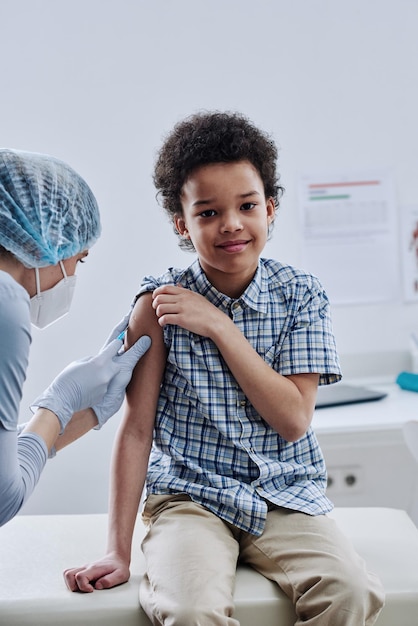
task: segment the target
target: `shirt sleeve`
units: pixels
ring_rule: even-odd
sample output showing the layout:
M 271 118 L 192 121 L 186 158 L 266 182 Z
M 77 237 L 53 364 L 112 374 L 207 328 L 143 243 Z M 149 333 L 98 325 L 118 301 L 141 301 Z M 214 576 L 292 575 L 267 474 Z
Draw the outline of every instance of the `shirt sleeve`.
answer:
M 175 285 L 181 280 L 185 273 L 185 271 L 174 268 L 169 268 L 165 273 L 157 278 L 152 276 L 145 276 L 142 281 L 139 289 L 133 301 L 132 306 L 136 303 L 137 299 L 144 293 L 155 290 L 158 287 L 164 285 Z
M 307 285 L 304 295 L 299 304 L 292 327 L 284 342 L 279 355 L 279 372 L 285 375 L 300 373 L 320 373 L 319 385 L 323 385 L 338 382 L 341 378 L 341 371 L 331 319 L 329 299 L 318 280 L 312 277 L 312 283 Z

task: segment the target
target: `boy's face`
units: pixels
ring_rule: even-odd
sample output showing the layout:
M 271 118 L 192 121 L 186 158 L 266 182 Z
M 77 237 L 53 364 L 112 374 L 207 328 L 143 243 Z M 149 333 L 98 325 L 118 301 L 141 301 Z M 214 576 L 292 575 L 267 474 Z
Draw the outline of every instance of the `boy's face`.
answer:
M 181 236 L 190 238 L 198 255 L 202 267 L 211 283 L 220 291 L 232 297 L 238 297 L 245 289 L 251 280 L 257 268 L 259 257 L 266 243 L 269 224 L 273 221 L 275 212 L 274 200 L 265 198 L 263 183 L 256 169 L 247 160 L 230 163 L 218 163 L 202 166 L 195 170 L 183 186 L 181 200 L 184 214 L 175 218 L 175 225 Z

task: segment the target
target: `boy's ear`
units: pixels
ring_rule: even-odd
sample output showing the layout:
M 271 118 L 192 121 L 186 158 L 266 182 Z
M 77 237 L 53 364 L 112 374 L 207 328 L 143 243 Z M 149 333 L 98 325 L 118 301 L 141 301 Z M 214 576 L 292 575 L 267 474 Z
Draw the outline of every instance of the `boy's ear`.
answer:
M 267 213 L 268 223 L 269 225 L 274 221 L 275 217 L 275 209 L 276 209 L 274 200 L 271 196 L 267 201 Z
M 177 215 L 173 217 L 174 225 L 178 233 L 182 236 L 187 232 L 187 230 L 183 216 L 179 215 Z

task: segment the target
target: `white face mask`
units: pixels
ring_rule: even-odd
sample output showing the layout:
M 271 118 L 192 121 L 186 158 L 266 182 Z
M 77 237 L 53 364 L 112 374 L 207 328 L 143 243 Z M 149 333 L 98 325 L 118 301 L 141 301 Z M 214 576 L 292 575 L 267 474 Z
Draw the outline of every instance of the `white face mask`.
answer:
M 60 266 L 65 277 L 53 287 L 41 292 L 40 287 L 39 268 L 35 268 L 36 285 L 37 294 L 30 299 L 30 311 L 32 324 L 39 329 L 43 329 L 62 317 L 69 312 L 74 292 L 76 280 L 76 276 L 67 276 L 63 263 L 60 260 Z

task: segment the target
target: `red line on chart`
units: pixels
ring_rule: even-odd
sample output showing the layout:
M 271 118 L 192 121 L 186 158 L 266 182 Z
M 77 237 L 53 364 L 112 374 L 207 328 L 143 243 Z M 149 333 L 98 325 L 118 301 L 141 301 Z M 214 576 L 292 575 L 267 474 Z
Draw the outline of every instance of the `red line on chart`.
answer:
M 317 188 L 336 187 L 360 186 L 378 185 L 382 182 L 378 180 L 372 180 L 370 181 L 359 181 L 343 182 L 339 182 L 319 184 L 317 183 L 308 185 L 308 188 L 313 189 Z

